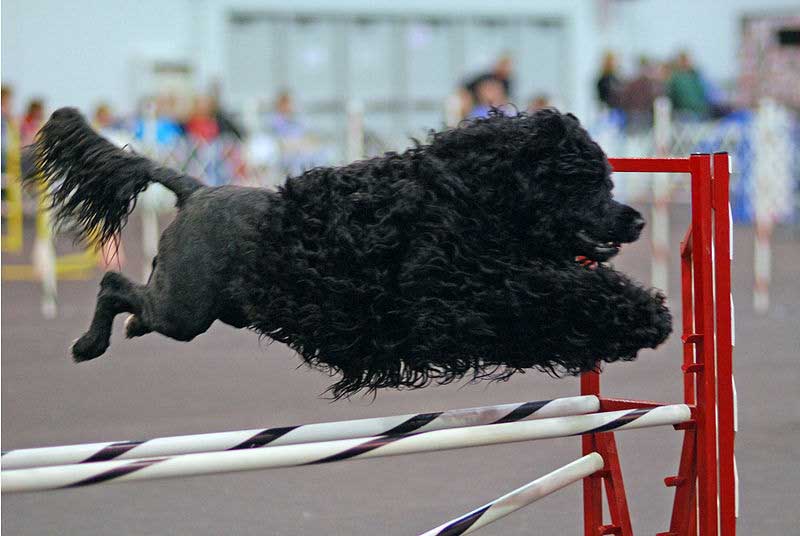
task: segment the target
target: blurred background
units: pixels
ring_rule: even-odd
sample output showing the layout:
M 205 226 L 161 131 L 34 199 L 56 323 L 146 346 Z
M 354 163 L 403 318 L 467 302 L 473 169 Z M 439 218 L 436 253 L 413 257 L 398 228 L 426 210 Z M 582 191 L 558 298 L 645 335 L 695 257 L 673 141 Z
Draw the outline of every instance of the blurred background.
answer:
M 728 151 L 733 157 L 731 196 L 735 233 L 734 292 L 737 308 L 737 375 L 747 378 L 739 392 L 743 430 L 738 437 L 743 534 L 796 534 L 798 517 L 792 495 L 798 476 L 800 294 L 797 283 L 800 245 L 800 0 L 512 0 L 366 1 L 350 0 L 141 0 L 136 2 L 7 0 L 2 3 L 2 162 L 3 182 L 2 449 L 291 424 L 567 396 L 577 391 L 576 383 L 528 373 L 503 384 L 438 387 L 331 404 L 315 396 L 330 382 L 317 372 L 295 371 L 298 359 L 280 345 L 261 347 L 256 336 L 218 325 L 188 346 L 155 335 L 129 343 L 115 335 L 110 356 L 80 367 L 69 362 L 67 347 L 87 324 L 101 270 L 109 267 L 146 279 L 161 229 L 172 218 L 172 195 L 155 185 L 144 193 L 119 243 L 80 249 L 68 229 L 52 230 L 40 197 L 19 188 L 20 149 L 31 142 L 50 113 L 60 106 L 77 106 L 106 137 L 216 185 L 235 184 L 271 188 L 313 166 L 334 165 L 405 148 L 431 131 L 498 109 L 507 114 L 553 106 L 576 115 L 610 156 L 686 156 L 693 152 Z M 575 458 L 577 443 L 559 439 L 554 447 L 541 443 L 256 474 L 221 476 L 4 498 L 2 528 L 12 534 L 221 534 L 408 534 L 427 529 Z M 676 315 L 680 313 L 677 247 L 689 217 L 687 177 L 618 175 L 614 194 L 649 215 L 646 237 L 625 249 L 618 262 L 623 269 L 668 292 Z M 667 529 L 671 492 L 660 484 L 677 463 L 678 443 L 674 433 L 645 431 L 634 440 L 620 439 L 635 528 L 651 533 Z M 631 364 L 614 365 L 603 378 L 610 392 L 650 399 L 679 400 L 679 341 L 674 340 Z M 580 530 L 578 490 L 572 488 L 483 531 L 487 534 L 572 534 Z
M 575 113 L 588 127 L 609 137 L 609 154 L 654 152 L 650 137 L 641 133 L 653 125 L 653 101 L 662 94 L 670 99 L 678 122 L 702 122 L 703 131 L 693 139 L 677 131 L 664 149 L 680 154 L 711 148 L 739 133 L 765 97 L 788 109 L 800 107 L 796 0 L 675 1 L 611 0 L 560 2 L 404 2 L 401 8 L 390 2 L 350 2 L 241 0 L 106 2 L 83 0 L 68 3 L 36 0 L 4 4 L 2 64 L 4 115 L 18 119 L 23 144 L 29 142 L 40 122 L 55 108 L 67 105 L 79 107 L 102 129 L 125 141 L 137 139 L 184 162 L 200 146 L 195 163 L 211 182 L 260 181 L 275 185 L 286 174 L 316 164 L 329 164 L 407 146 L 410 138 L 497 106 L 523 110 L 551 106 Z M 643 139 L 627 149 L 625 133 Z M 353 134 L 352 121 L 364 122 Z M 725 119 L 730 125 L 707 124 Z

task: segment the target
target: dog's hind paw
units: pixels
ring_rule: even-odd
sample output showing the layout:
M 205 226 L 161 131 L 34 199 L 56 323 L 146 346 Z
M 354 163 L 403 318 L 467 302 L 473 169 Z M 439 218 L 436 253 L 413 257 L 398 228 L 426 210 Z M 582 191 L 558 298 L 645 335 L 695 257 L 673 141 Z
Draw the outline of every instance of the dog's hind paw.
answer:
M 105 352 L 109 345 L 108 338 L 103 339 L 93 335 L 91 333 L 87 333 L 74 342 L 71 348 L 72 357 L 75 362 L 81 362 L 91 360 L 100 356 Z

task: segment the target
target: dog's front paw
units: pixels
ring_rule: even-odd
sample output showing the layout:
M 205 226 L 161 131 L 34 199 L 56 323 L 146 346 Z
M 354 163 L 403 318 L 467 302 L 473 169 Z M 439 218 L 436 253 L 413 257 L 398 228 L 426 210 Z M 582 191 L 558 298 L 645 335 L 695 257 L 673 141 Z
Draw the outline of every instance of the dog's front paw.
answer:
M 105 352 L 109 345 L 108 337 L 102 337 L 88 332 L 72 344 L 71 351 L 72 355 L 75 362 L 81 362 L 91 360 L 97 358 Z

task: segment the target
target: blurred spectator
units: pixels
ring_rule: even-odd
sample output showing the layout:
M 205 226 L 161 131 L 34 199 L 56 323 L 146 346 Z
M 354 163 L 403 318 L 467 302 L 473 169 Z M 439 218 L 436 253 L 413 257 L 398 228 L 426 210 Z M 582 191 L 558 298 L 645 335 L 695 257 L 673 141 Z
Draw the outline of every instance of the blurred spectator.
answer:
M 497 108 L 504 112 L 508 104 L 506 95 L 503 84 L 498 80 L 494 78 L 486 78 L 477 85 L 475 89 L 476 99 L 475 105 L 468 116 L 472 118 L 487 117 L 492 109 Z
M 672 102 L 673 108 L 678 115 L 696 119 L 707 118 L 710 114 L 711 108 L 703 79 L 698 70 L 693 65 L 687 52 L 681 51 L 677 58 L 671 75 L 667 84 L 667 94 Z
M 294 105 L 292 95 L 287 91 L 283 91 L 278 94 L 275 103 L 275 109 L 269 120 L 269 130 L 273 132 L 277 137 L 284 140 L 299 139 L 306 135 L 306 129 L 297 119 L 295 115 Z
M 268 122 L 268 129 L 278 140 L 281 156 L 281 167 L 286 173 L 294 175 L 316 166 L 329 164 L 332 157 L 332 151 L 323 145 L 307 130 L 305 126 L 296 116 L 293 99 L 289 91 L 282 91 L 277 96 L 274 106 L 274 111 L 270 116 Z
M 0 99 L 2 110 L 2 118 L 3 132 L 5 133 L 6 125 L 10 125 L 14 122 L 13 111 L 13 89 L 7 85 L 2 85 L 0 92 Z
M 549 96 L 542 93 L 534 96 L 530 101 L 526 110 L 530 113 L 540 110 L 552 107 Z
M 715 119 L 721 118 L 726 116 L 734 111 L 734 107 L 727 101 L 724 92 L 708 78 L 700 76 L 703 83 L 705 94 L 709 104 L 711 117 Z
M 30 101 L 25 114 L 20 125 L 20 138 L 22 146 L 32 144 L 35 137 L 44 122 L 44 105 L 41 99 L 35 98 Z
M 107 139 L 119 147 L 125 146 L 133 141 L 129 126 L 115 116 L 109 104 L 101 101 L 95 108 L 92 118 L 92 126 Z
M 464 88 L 472 95 L 474 102 L 480 102 L 479 95 L 480 87 L 488 80 L 494 80 L 501 84 L 504 97 L 501 99 L 504 103 L 509 101 L 512 89 L 513 61 L 510 54 L 506 53 L 499 57 L 490 71 L 481 74 L 469 80 L 464 84 Z
M 2 148 L 2 171 L 4 174 L 6 170 L 7 154 L 7 148 L 12 136 L 16 136 L 16 122 L 13 113 L 13 91 L 11 87 L 3 84 L 0 93 L 2 112 L 2 139 L 0 145 Z
M 109 105 L 103 102 L 98 104 L 95 109 L 92 123 L 94 128 L 99 131 L 114 128 L 116 123 Z
M 626 114 L 626 125 L 630 131 L 639 131 L 653 126 L 653 110 L 654 102 L 662 90 L 657 79 L 657 74 L 649 59 L 644 56 L 639 59 L 638 71 L 635 77 L 624 85 L 620 94 L 619 105 Z
M 221 95 L 222 90 L 220 81 L 216 81 L 211 85 L 210 97 L 212 101 L 212 106 L 214 117 L 219 129 L 220 135 L 231 135 L 239 139 L 243 139 L 243 131 L 233 118 L 231 114 L 226 111 L 223 107 Z
M 145 99 L 141 102 L 134 130 L 136 139 L 155 144 L 165 146 L 173 145 L 177 140 L 183 136 L 183 129 L 176 119 L 175 112 L 175 100 L 171 96 L 161 95 L 154 100 L 150 98 Z
M 199 95 L 194 100 L 192 111 L 185 125 L 185 129 L 187 134 L 195 138 L 209 143 L 215 140 L 219 136 L 220 130 L 219 126 L 215 118 L 213 101 L 211 97 L 204 95 Z
M 493 71 L 494 76 L 503 83 L 505 94 L 507 99 L 511 99 L 512 91 L 513 61 L 510 54 L 506 53 L 498 59 L 498 60 Z
M 615 55 L 611 52 L 606 52 L 604 56 L 600 74 L 596 85 L 598 100 L 609 108 L 614 109 L 618 108 L 619 102 L 619 97 L 622 87 L 622 83 L 617 74 L 617 68 Z

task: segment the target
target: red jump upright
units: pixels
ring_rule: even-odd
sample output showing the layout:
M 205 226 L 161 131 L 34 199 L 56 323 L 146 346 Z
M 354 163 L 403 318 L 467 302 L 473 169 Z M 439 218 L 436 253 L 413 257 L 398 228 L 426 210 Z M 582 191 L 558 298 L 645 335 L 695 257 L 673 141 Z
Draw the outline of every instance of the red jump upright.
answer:
M 615 172 L 666 173 L 685 173 L 691 176 L 691 222 L 680 245 L 683 359 L 680 368 L 683 383 L 684 403 L 692 407 L 693 421 L 675 427 L 685 434 L 677 475 L 665 477 L 665 485 L 676 488 L 669 529 L 658 536 L 734 536 L 736 532 L 736 482 L 734 452 L 735 407 L 732 362 L 733 328 L 731 286 L 731 224 L 729 202 L 730 159 L 727 153 L 695 154 L 688 158 L 611 158 L 610 162 Z M 606 469 L 584 479 L 584 535 L 591 536 L 611 534 L 633 536 L 630 518 L 613 431 L 583 436 L 583 454 L 598 451 L 606 461 Z M 602 411 L 653 406 L 649 401 L 612 399 L 600 396 L 600 374 L 587 372 L 581 379 L 581 394 L 599 396 Z M 610 523 L 603 522 L 603 486 L 607 497 Z

